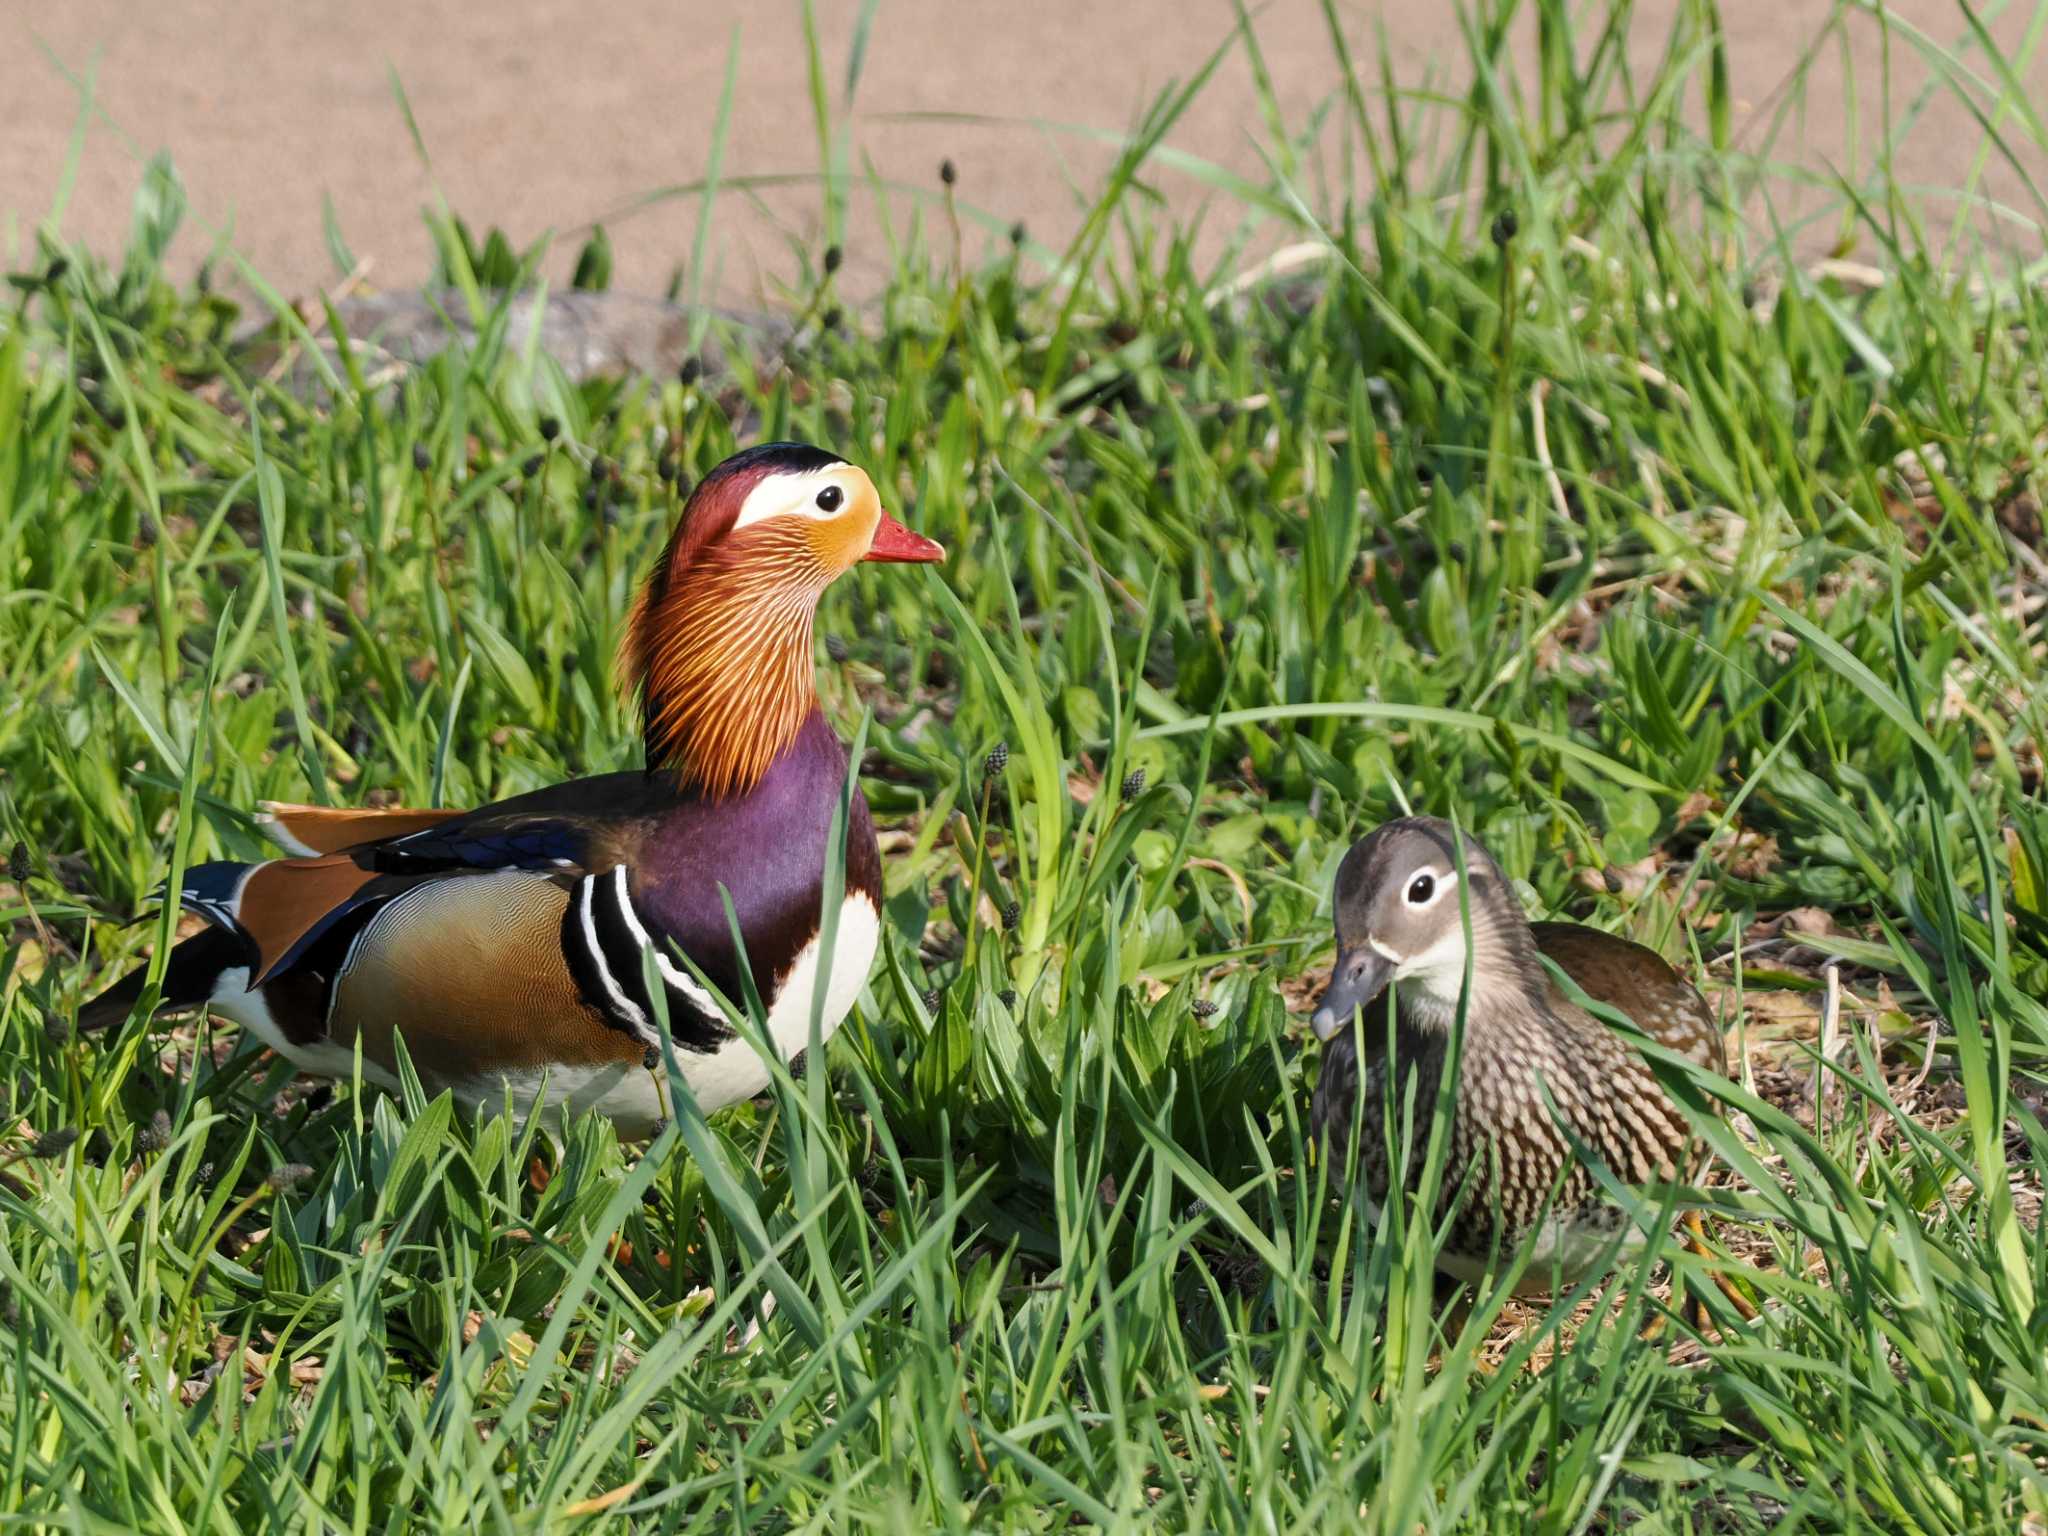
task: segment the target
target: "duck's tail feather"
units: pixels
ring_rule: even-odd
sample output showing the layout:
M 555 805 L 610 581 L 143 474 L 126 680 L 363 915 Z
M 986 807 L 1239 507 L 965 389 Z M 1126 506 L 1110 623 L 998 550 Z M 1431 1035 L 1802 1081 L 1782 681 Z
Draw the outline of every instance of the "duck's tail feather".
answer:
M 247 940 L 225 928 L 209 926 L 174 946 L 163 978 L 161 1004 L 166 1007 L 192 1007 L 210 999 L 223 971 L 249 964 Z M 77 1025 L 81 1032 L 90 1033 L 118 1025 L 128 1017 L 144 989 L 148 967 L 140 966 L 80 1008 Z

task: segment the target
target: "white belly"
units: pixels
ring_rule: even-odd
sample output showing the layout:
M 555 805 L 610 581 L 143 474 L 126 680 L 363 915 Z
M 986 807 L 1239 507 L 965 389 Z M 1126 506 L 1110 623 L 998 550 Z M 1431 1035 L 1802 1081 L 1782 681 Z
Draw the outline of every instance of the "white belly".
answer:
M 666 1079 L 637 1063 L 612 1063 L 598 1068 L 558 1066 L 548 1070 L 498 1074 L 454 1087 L 457 1099 L 483 1113 L 501 1112 L 509 1101 L 515 1121 L 523 1119 L 541 1099 L 548 1121 L 557 1126 L 570 1115 L 592 1111 L 612 1121 L 621 1141 L 640 1140 L 651 1136 L 667 1117 Z
M 851 1009 L 869 974 L 879 939 L 879 912 L 865 894 L 848 895 L 840 913 L 820 1024 L 820 1042 L 829 1038 Z M 707 1113 L 761 1092 L 770 1080 L 769 1068 L 746 1039 L 735 1037 L 708 1054 L 679 1053 L 679 1064 L 701 1108 Z M 802 950 L 779 980 L 767 1020 L 769 1038 L 781 1061 L 789 1062 L 809 1045 L 813 999 L 820 984 L 819 942 L 815 939 Z

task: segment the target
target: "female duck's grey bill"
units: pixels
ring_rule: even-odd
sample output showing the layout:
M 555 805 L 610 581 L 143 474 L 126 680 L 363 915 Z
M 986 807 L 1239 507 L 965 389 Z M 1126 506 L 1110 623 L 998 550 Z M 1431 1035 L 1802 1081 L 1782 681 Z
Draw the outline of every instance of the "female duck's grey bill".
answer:
M 1331 981 L 1311 1018 L 1312 1029 L 1326 1043 L 1348 1028 L 1354 1012 L 1372 1002 L 1385 987 L 1393 972 L 1395 963 L 1371 948 L 1340 951 L 1333 971 Z

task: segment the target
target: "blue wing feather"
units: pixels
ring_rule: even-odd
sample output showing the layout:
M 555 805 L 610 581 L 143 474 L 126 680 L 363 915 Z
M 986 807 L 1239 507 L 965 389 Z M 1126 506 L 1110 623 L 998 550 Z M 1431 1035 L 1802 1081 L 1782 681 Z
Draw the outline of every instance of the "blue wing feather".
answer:
M 372 852 L 376 869 L 407 873 L 435 868 L 504 869 L 549 872 L 582 866 L 588 840 L 588 829 L 582 824 L 558 818 L 538 819 L 525 816 L 502 822 L 481 813 L 379 845 Z

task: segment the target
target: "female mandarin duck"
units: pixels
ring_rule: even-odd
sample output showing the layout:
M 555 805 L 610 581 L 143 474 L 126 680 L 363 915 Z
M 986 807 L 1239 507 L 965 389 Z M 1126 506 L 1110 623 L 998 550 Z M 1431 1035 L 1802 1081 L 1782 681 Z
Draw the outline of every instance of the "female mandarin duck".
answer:
M 1386 1077 L 1404 1067 L 1418 1072 L 1418 1126 L 1407 1169 L 1410 1186 L 1421 1171 L 1421 1144 L 1464 994 L 1465 1016 L 1440 1204 L 1447 1211 L 1470 1175 L 1476 1176 L 1436 1258 L 1440 1270 L 1470 1280 L 1525 1246 L 1532 1251 L 1521 1287 L 1545 1290 L 1555 1274 L 1573 1283 L 1620 1248 L 1623 1258 L 1644 1243 L 1572 1148 L 1587 1147 L 1624 1183 L 1691 1182 L 1702 1169 L 1704 1147 L 1643 1056 L 1623 1035 L 1564 995 L 1538 958 L 1547 955 L 1586 995 L 1621 1010 L 1647 1036 L 1716 1076 L 1727 1072 L 1720 1027 L 1701 995 L 1654 952 L 1629 940 L 1571 923 L 1529 923 L 1499 865 L 1480 843 L 1437 818 L 1388 821 L 1352 847 L 1339 867 L 1333 900 L 1339 959 L 1311 1024 L 1326 1044 L 1311 1122 L 1341 1157 L 1357 1120 L 1359 1169 L 1372 1203 L 1384 1199 L 1390 1176 Z M 1392 1060 L 1378 999 L 1397 983 Z M 1689 1214 L 1686 1226 L 1697 1243 L 1698 1217 Z M 1352 1023 L 1359 1009 L 1367 1010 L 1361 1035 Z
M 580 779 L 465 812 L 265 806 L 267 831 L 293 856 L 254 864 L 214 862 L 187 871 L 181 902 L 212 925 L 175 947 L 163 982 L 166 1003 L 209 1006 L 312 1074 L 349 1075 L 360 1043 L 365 1076 L 394 1088 L 396 1030 L 425 1085 L 482 1105 L 547 1103 L 607 1114 L 627 1137 L 649 1134 L 664 1117 L 662 1085 L 645 1069 L 659 1033 L 642 957 L 652 953 L 684 1075 L 706 1113 L 763 1089 L 769 1070 L 672 952 L 679 947 L 733 1000 L 744 994 L 720 886 L 729 891 L 774 1046 L 786 1059 L 808 1043 L 814 994 L 823 987 L 822 1032 L 832 1033 L 864 984 L 879 934 L 880 858 L 868 807 L 856 788 L 846 826 L 845 883 L 828 980 L 817 976 L 827 845 L 849 758 L 816 704 L 812 657 L 814 607 L 827 586 L 858 561 L 940 561 L 943 549 L 888 517 L 864 471 L 816 447 L 774 442 L 728 457 L 696 488 L 630 619 L 620 652 L 621 676 L 640 693 L 647 769 Z M 137 971 L 83 1008 L 82 1028 L 122 1021 L 142 991 Z

